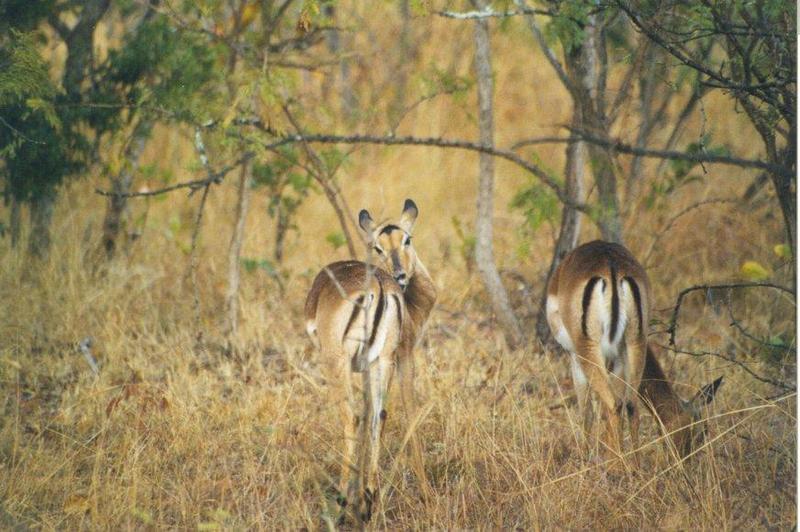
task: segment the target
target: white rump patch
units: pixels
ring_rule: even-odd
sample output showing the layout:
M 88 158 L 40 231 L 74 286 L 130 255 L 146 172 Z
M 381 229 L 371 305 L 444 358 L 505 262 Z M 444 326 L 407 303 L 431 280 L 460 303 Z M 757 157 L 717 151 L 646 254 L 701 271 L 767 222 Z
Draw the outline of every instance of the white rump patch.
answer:
M 558 301 L 557 297 L 549 295 L 546 300 L 546 313 L 553 337 L 567 352 L 575 352 L 574 344 L 565 327 L 562 319 L 560 315 Z

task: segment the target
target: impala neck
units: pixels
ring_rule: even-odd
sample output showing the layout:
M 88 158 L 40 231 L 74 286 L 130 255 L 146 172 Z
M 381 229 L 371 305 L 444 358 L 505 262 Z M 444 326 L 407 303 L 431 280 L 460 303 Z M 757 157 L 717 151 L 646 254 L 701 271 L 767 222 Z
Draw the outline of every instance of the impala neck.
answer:
M 404 298 L 408 314 L 410 318 L 410 327 L 406 329 L 406 334 L 403 336 L 408 336 L 411 341 L 411 347 L 413 347 L 421 328 L 427 319 L 435 302 L 437 295 L 434 283 L 423 263 L 417 257 L 414 271 L 414 275 L 411 279 L 404 293 Z
M 644 372 L 640 387 L 640 393 L 645 400 L 645 404 L 655 412 L 669 431 L 688 425 L 692 422 L 692 417 L 688 410 L 685 402 L 673 390 L 651 348 L 648 345 Z M 690 430 L 674 432 L 672 437 L 678 449 L 685 449 L 690 435 Z

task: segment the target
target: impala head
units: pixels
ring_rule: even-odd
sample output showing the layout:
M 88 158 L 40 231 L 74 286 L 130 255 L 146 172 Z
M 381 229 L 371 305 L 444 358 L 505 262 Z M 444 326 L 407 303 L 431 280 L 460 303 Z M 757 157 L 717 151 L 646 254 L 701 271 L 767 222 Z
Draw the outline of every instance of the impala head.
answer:
M 684 457 L 703 443 L 707 430 L 707 424 L 704 420 L 705 416 L 705 408 L 713 399 L 724 378 L 720 377 L 713 381 L 703 386 L 691 400 L 681 400 L 683 409 L 686 415 L 682 425 L 691 425 L 685 429 L 678 432 L 675 439 L 678 449 Z
M 410 199 L 406 199 L 401 216 L 398 221 L 379 224 L 375 224 L 367 210 L 361 210 L 359 214 L 359 225 L 366 235 L 368 241 L 378 258 L 377 263 L 394 277 L 398 284 L 405 290 L 415 272 L 416 255 L 411 242 L 413 226 L 418 214 L 418 209 L 415 203 Z

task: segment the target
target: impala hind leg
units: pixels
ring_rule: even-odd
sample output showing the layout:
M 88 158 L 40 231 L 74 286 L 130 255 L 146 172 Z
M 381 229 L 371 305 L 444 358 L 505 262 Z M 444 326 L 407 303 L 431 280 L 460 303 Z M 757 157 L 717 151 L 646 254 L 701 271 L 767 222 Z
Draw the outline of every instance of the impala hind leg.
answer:
M 581 367 L 578 357 L 575 353 L 571 353 L 570 360 L 571 372 L 573 384 L 576 394 L 578 411 L 582 429 L 587 440 L 590 436 L 593 423 L 593 410 L 590 398 L 590 392 L 588 380 Z
M 609 381 L 609 374 L 599 344 L 589 340 L 585 340 L 578 350 L 579 363 L 591 388 L 597 396 L 603 409 L 606 427 L 603 439 L 607 449 L 619 457 L 621 453 L 621 411 L 623 406 L 622 401 L 616 398 Z
M 336 398 L 338 405 L 344 433 L 344 445 L 338 489 L 337 502 L 342 509 L 342 518 L 347 507 L 353 500 L 357 484 L 358 475 L 356 475 L 356 482 L 351 483 L 351 474 L 356 468 L 356 445 L 359 439 L 357 434 L 363 424 L 358 414 L 356 398 L 353 390 L 352 373 L 346 357 L 340 357 L 337 370 L 341 379 L 340 390 Z
M 381 438 L 385 421 L 388 415 L 386 408 L 386 400 L 394 368 L 394 363 L 390 356 L 382 356 L 364 372 L 365 415 L 364 424 L 364 439 L 366 444 L 362 453 L 361 472 L 363 476 L 359 500 L 358 513 L 362 522 L 369 522 L 377 504 L 379 495 L 378 474 Z

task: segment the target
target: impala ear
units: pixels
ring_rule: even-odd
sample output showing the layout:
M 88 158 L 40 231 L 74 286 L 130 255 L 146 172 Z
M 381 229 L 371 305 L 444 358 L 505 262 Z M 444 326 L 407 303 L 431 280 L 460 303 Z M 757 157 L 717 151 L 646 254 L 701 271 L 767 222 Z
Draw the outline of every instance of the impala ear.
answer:
M 718 378 L 711 383 L 704 385 L 692 400 L 692 403 L 697 406 L 703 406 L 709 404 L 713 400 L 715 395 L 723 380 L 723 375 Z
M 365 233 L 371 240 L 374 227 L 374 222 L 369 213 L 366 209 L 362 209 L 359 214 L 359 226 Z
M 411 233 L 415 221 L 418 215 L 418 209 L 414 201 L 406 198 L 399 224 L 407 233 Z

